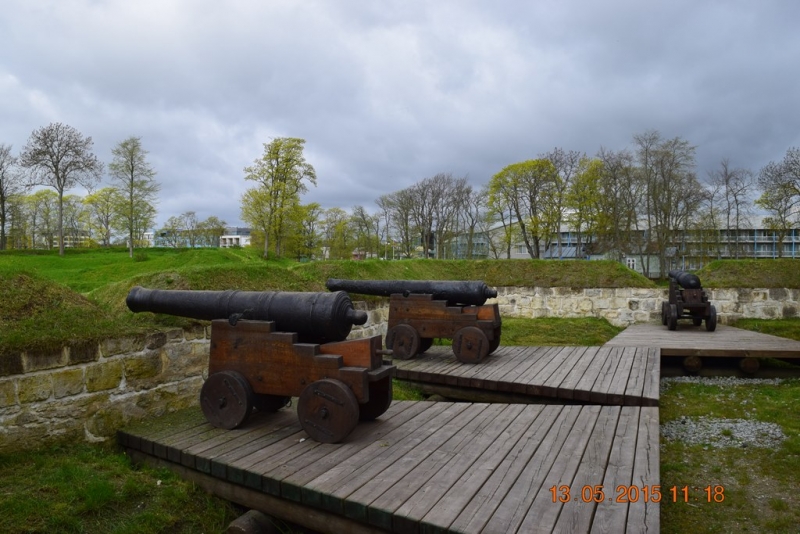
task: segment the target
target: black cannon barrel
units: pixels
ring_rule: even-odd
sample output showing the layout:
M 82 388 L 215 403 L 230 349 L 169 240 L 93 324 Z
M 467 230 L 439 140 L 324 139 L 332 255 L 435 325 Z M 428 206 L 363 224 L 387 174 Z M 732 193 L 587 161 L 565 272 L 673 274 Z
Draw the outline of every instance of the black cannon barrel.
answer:
M 451 304 L 474 305 L 483 305 L 488 298 L 493 298 L 497 296 L 497 291 L 491 288 L 481 281 L 444 281 L 432 280 L 428 281 L 410 280 L 355 280 L 329 279 L 325 286 L 332 291 L 342 290 L 352 293 L 381 296 L 389 296 L 393 294 L 431 294 L 435 300 L 445 300 Z
M 702 289 L 702 285 L 698 276 L 688 272 L 680 270 L 673 270 L 668 273 L 670 278 L 673 278 L 679 285 L 685 289 Z
M 323 343 L 346 340 L 353 325 L 363 325 L 367 319 L 367 312 L 355 310 L 347 293 L 340 291 L 333 293 L 318 292 L 314 293 L 290 292 L 219 291 L 165 290 L 148 289 L 136 286 L 132 288 L 126 300 L 129 309 L 134 312 L 153 312 L 204 320 L 229 319 L 233 316 L 252 320 L 275 321 L 276 331 L 297 332 L 299 342 Z

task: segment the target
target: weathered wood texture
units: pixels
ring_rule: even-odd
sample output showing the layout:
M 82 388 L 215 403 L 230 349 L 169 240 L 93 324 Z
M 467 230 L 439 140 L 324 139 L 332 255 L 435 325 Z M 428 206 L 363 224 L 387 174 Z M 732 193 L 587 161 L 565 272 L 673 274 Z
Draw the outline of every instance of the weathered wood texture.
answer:
M 492 533 L 527 532 L 659 532 L 659 504 L 651 502 L 617 503 L 618 486 L 659 486 L 658 409 L 654 407 L 579 405 L 512 405 L 397 401 L 376 421 L 360 424 L 342 444 L 321 444 L 307 438 L 290 410 L 253 417 L 244 428 L 222 432 L 193 417 L 169 420 L 162 428 L 157 421 L 119 431 L 118 441 L 134 458 L 170 467 L 212 493 L 322 532 L 393 532 L 402 533 L 487 532 Z M 602 485 L 605 496 L 601 503 L 594 502 L 583 488 Z M 552 486 L 563 497 L 562 485 L 570 488 L 569 502 L 554 502 Z
M 709 332 L 702 326 L 695 327 L 689 323 L 680 322 L 676 331 L 669 331 L 666 326 L 654 324 L 638 324 L 630 326 L 606 343 L 606 347 L 647 346 L 660 348 L 661 356 L 735 357 L 786 358 L 800 358 L 800 342 L 788 339 L 723 325 L 718 325 L 715 332 Z
M 526 396 L 531 398 L 559 399 L 608 405 L 624 405 L 657 406 L 659 395 L 659 349 L 645 346 L 627 346 L 623 347 L 500 347 L 480 364 L 472 365 L 459 362 L 451 351 L 443 347 L 434 347 L 412 360 L 395 360 L 395 378 L 456 388 L 463 394 L 471 389 L 478 396 L 487 391 Z

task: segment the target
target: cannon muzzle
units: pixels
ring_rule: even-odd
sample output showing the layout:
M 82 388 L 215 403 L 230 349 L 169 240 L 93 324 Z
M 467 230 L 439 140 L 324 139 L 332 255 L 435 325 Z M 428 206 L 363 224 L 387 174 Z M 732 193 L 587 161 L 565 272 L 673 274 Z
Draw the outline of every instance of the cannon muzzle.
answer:
M 675 280 L 679 285 L 685 289 L 702 289 L 702 285 L 698 276 L 688 272 L 680 270 L 673 270 L 668 273 L 669 277 Z
M 392 281 L 374 280 L 353 280 L 329 279 L 326 284 L 327 288 L 332 291 L 340 290 L 360 294 L 382 296 L 390 296 L 394 294 L 431 294 L 434 300 L 446 300 L 449 305 L 483 305 L 488 298 L 495 298 L 498 292 L 481 281 L 436 281 L 396 280 Z
M 320 344 L 346 340 L 353 325 L 363 325 L 367 320 L 367 312 L 355 310 L 346 292 L 325 293 L 229 291 L 156 290 L 137 287 L 132 288 L 126 300 L 129 309 L 134 312 L 149 312 L 166 314 L 202 320 L 227 319 L 232 320 L 243 319 L 269 321 L 275 321 L 276 331 L 297 332 L 299 342 Z

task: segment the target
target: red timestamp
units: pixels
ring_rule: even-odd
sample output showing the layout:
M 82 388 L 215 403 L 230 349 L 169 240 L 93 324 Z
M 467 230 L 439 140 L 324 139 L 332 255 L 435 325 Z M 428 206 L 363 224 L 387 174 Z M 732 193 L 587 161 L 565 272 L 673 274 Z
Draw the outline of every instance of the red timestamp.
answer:
M 689 486 L 673 486 L 662 489 L 660 485 L 617 485 L 612 492 L 602 485 L 585 485 L 579 488 L 566 485 L 555 485 L 549 488 L 553 503 L 581 502 L 588 503 L 612 502 L 626 504 L 626 503 L 647 502 L 658 503 L 663 501 L 680 502 L 700 501 L 721 503 L 725 500 L 724 487 L 720 485 L 708 485 L 697 494 L 698 487 L 691 493 Z

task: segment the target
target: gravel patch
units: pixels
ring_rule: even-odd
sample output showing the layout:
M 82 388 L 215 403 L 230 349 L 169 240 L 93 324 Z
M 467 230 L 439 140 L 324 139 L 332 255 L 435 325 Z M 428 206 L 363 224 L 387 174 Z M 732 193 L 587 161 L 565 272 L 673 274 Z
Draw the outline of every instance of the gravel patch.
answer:
M 759 385 L 778 385 L 783 383 L 784 379 L 777 378 L 767 379 L 744 378 L 732 377 L 710 377 L 688 376 L 680 376 L 678 377 L 666 377 L 661 379 L 660 384 L 660 389 L 662 393 L 674 384 L 683 383 L 690 383 L 707 385 L 722 386 Z
M 739 419 L 721 419 L 709 417 L 690 418 L 682 417 L 680 419 L 669 422 L 661 426 L 661 434 L 668 440 L 678 440 L 691 444 L 703 444 L 713 448 L 734 447 L 752 447 L 777 449 L 786 438 L 780 426 L 774 423 Z
M 681 418 L 661 425 L 661 433 L 667 440 L 684 442 L 688 444 L 699 444 L 714 448 L 733 447 L 742 448 L 751 447 L 777 449 L 786 438 L 780 426 L 776 424 L 749 419 L 724 419 L 705 416 L 693 418 L 682 416 Z M 682 376 L 661 378 L 660 387 L 662 393 L 674 384 L 689 383 L 718 386 L 775 385 L 783 383 L 784 379 L 758 379 L 731 377 L 710 377 Z M 741 400 L 742 404 L 746 404 L 748 400 Z

